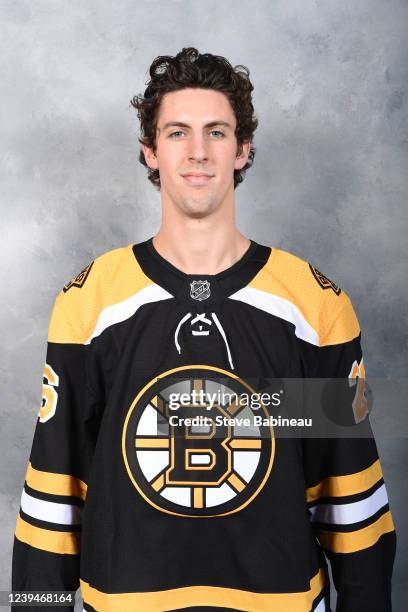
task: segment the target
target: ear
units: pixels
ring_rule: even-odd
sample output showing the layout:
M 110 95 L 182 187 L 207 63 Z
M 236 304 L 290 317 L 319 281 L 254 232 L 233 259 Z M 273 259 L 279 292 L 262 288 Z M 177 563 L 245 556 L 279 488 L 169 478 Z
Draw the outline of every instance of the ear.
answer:
M 142 149 L 144 154 L 147 165 L 152 169 L 158 169 L 158 162 L 156 156 L 153 151 L 153 149 L 145 145 L 142 145 Z
M 235 170 L 239 170 L 243 168 L 247 162 L 250 150 L 251 144 L 250 140 L 249 142 L 243 143 L 238 150 L 237 156 L 234 164 L 234 168 Z

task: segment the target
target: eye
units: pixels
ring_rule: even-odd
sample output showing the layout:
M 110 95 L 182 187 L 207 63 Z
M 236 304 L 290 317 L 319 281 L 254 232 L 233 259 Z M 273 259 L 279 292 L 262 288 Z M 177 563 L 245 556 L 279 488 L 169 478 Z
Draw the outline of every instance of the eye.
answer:
M 225 136 L 224 135 L 224 133 L 222 131 L 218 130 L 211 130 L 210 134 L 218 134 L 217 138 Z
M 177 130 L 169 134 L 170 139 L 171 138 L 175 138 L 173 137 L 177 138 L 178 135 L 183 134 L 184 134 L 184 132 L 180 130 Z

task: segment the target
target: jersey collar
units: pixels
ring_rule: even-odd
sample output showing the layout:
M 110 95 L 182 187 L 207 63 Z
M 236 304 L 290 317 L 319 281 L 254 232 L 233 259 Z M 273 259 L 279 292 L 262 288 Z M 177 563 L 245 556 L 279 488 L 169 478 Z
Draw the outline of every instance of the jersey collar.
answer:
M 181 271 L 158 253 L 153 244 L 153 236 L 146 241 L 133 245 L 133 253 L 139 265 L 146 276 L 169 292 L 179 301 L 195 304 L 197 310 L 204 310 L 249 284 L 254 277 L 265 265 L 271 253 L 271 248 L 250 240 L 250 246 L 240 259 L 228 268 L 216 274 L 211 275 L 203 274 L 187 274 Z

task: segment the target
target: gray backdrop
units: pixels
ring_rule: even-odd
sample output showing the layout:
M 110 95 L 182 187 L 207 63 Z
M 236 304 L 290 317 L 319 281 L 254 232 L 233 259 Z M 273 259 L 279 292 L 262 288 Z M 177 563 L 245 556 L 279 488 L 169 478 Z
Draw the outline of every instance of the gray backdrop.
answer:
M 146 170 L 138 163 L 137 118 L 128 100 L 143 90 L 148 66 L 156 55 L 177 53 L 184 45 L 227 56 L 232 63 L 250 67 L 259 126 L 255 140 L 256 162 L 237 192 L 239 225 L 243 233 L 262 243 L 283 248 L 311 261 L 350 295 L 360 320 L 368 377 L 406 377 L 407 332 L 406 268 L 408 125 L 407 121 L 408 9 L 407 0 L 316 0 L 234 1 L 230 0 L 133 2 L 126 0 L 89 2 L 53 0 L 2 0 L 0 5 L 1 73 L 1 207 L 2 368 L 1 469 L 0 588 L 9 589 L 12 537 L 40 399 L 48 321 L 55 296 L 66 282 L 102 251 L 148 238 L 157 231 L 160 218 L 160 196 L 146 179 Z M 395 610 L 407 609 L 407 495 L 406 486 L 407 438 L 383 439 L 378 427 L 378 444 L 400 542 L 394 576 Z

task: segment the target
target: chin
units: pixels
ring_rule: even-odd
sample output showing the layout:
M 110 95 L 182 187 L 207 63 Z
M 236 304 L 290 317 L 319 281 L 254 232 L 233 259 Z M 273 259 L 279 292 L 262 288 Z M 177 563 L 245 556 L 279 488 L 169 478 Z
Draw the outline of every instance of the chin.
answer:
M 193 218 L 202 218 L 207 216 L 215 211 L 219 207 L 220 201 L 212 199 L 209 199 L 204 202 L 196 201 L 189 199 L 179 203 L 178 208 L 186 215 Z

